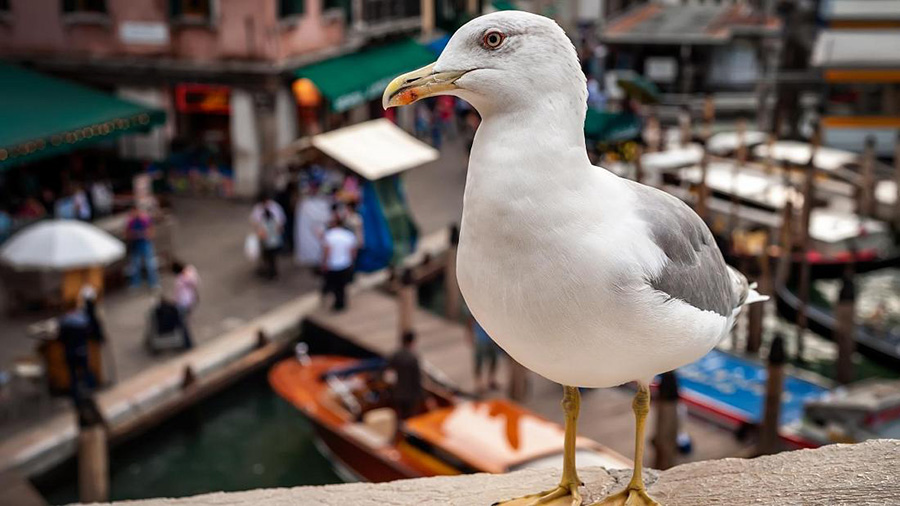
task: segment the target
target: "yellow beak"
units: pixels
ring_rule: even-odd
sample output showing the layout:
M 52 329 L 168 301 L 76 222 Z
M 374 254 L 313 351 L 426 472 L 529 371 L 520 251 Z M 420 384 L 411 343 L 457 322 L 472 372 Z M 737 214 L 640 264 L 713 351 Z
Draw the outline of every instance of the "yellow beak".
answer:
M 434 72 L 434 63 L 420 69 L 401 75 L 390 82 L 383 93 L 383 109 L 411 104 L 426 97 L 444 94 L 448 91 L 458 89 L 455 81 L 464 75 L 467 71 Z

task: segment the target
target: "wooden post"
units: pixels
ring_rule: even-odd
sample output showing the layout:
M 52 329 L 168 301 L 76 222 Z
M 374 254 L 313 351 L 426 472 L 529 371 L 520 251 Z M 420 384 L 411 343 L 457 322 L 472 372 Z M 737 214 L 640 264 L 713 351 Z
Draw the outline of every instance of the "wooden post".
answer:
M 713 125 L 715 118 L 715 104 L 712 93 L 707 93 L 704 99 L 703 111 L 704 125 L 703 139 L 708 139 L 713 135 Z
M 449 245 L 446 255 L 446 262 L 444 270 L 445 296 L 445 316 L 452 321 L 459 321 L 460 315 L 461 296 L 458 283 L 456 272 L 457 251 L 459 240 L 459 230 L 458 225 L 454 224 L 449 227 Z
M 895 143 L 894 156 L 895 178 L 896 193 L 894 207 L 894 214 L 893 219 L 896 230 L 900 231 L 900 133 L 899 131 Z
M 784 377 L 784 364 L 786 360 L 783 337 L 780 335 L 776 335 L 771 345 L 768 358 L 766 389 L 766 395 L 764 403 L 764 410 L 758 445 L 758 454 L 769 454 L 777 452 L 780 447 L 780 441 L 778 433 Z
M 866 139 L 862 162 L 860 182 L 857 192 L 858 197 L 857 208 L 857 213 L 863 216 L 874 216 L 876 206 L 875 191 L 875 137 L 870 135 Z
M 424 37 L 432 37 L 435 27 L 435 2 L 432 0 L 420 0 L 421 26 L 421 32 Z
M 804 358 L 805 345 L 804 334 L 808 326 L 808 312 L 811 284 L 811 268 L 809 260 L 810 240 L 809 228 L 812 209 L 815 196 L 814 182 L 816 169 L 811 163 L 815 153 L 813 149 L 813 154 L 807 167 L 803 187 L 803 205 L 801 213 L 800 234 L 800 268 L 799 291 L 798 295 L 799 303 L 796 322 L 796 338 L 797 344 L 796 359 L 802 362 Z
M 107 436 L 105 426 L 92 398 L 85 401 L 78 409 L 79 426 L 78 445 L 78 474 L 79 500 L 83 503 L 106 502 L 109 498 L 109 478 Z
M 663 140 L 663 134 L 659 119 L 654 112 L 648 119 L 646 128 L 648 133 L 645 137 L 647 144 L 648 152 L 657 152 L 661 151 Z
M 763 320 L 765 312 L 765 302 L 761 302 L 750 305 L 747 311 L 748 326 L 747 335 L 746 352 L 754 355 L 758 353 L 762 343 L 763 325 Z M 768 251 L 768 236 L 767 236 L 762 250 L 757 257 L 756 266 L 752 268 L 754 278 L 758 284 L 757 290 L 762 294 L 769 295 L 773 293 L 771 289 L 770 270 Z
M 399 314 L 398 323 L 398 336 L 401 336 L 408 332 L 413 332 L 413 317 L 416 306 L 416 286 L 414 282 L 411 269 L 405 269 L 402 274 L 400 287 L 397 294 L 397 298 Z
M 705 221 L 707 220 L 708 190 L 707 184 L 708 166 L 709 157 L 705 141 L 702 146 L 703 152 L 700 164 L 700 179 L 698 187 L 698 191 L 696 209 L 697 214 Z
M 654 467 L 663 470 L 672 467 L 676 464 L 677 448 L 677 439 L 679 426 L 678 421 L 678 402 L 679 398 L 677 378 L 673 370 L 662 374 L 656 401 L 657 420 L 656 425 L 656 433 L 653 439 L 656 459 Z
M 680 130 L 679 131 L 679 141 L 681 148 L 687 145 L 691 142 L 692 136 L 692 121 L 690 107 L 686 105 L 682 107 L 678 117 Z
M 509 356 L 507 362 L 509 369 L 508 397 L 515 402 L 523 402 L 527 400 L 528 388 L 528 370 L 523 366 Z
M 852 358 L 856 348 L 855 341 L 855 299 L 854 268 L 851 262 L 845 271 L 837 305 L 835 309 L 835 318 L 836 322 L 833 339 L 838 348 L 838 355 L 836 367 L 837 381 L 842 384 L 848 384 L 854 380 L 854 369 Z
M 635 169 L 635 181 L 639 183 L 643 183 L 644 176 L 641 158 L 643 154 L 643 147 L 639 144 L 636 144 L 634 165 Z

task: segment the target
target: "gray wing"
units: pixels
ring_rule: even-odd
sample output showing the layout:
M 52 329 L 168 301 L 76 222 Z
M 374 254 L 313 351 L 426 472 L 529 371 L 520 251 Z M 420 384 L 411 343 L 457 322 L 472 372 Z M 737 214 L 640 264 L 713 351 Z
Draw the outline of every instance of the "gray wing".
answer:
M 646 222 L 655 242 L 668 257 L 668 262 L 656 278 L 647 280 L 652 287 L 702 310 L 711 311 L 726 317 L 731 315 L 733 311 L 740 303 L 736 295 L 735 281 L 709 229 L 703 221 L 688 205 L 668 193 L 640 184 L 628 181 L 638 197 L 638 216 Z

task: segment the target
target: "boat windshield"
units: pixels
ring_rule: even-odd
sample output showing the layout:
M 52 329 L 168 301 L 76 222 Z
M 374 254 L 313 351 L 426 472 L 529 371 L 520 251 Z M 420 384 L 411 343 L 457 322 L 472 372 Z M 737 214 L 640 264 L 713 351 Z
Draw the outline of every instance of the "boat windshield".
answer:
M 624 464 L 621 458 L 614 455 L 608 455 L 589 448 L 580 448 L 576 450 L 576 459 L 579 467 L 600 466 L 610 469 L 622 468 Z M 545 469 L 549 468 L 562 469 L 563 457 L 562 451 L 533 459 L 511 466 L 509 472 L 525 469 Z

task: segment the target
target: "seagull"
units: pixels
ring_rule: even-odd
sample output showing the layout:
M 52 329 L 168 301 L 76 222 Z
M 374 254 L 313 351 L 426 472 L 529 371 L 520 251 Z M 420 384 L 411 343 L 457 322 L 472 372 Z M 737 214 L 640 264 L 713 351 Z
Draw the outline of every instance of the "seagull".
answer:
M 564 459 L 561 482 L 557 488 L 507 501 L 502 504 L 582 504 L 575 464 L 575 435 L 580 402 L 578 387 L 611 387 L 634 381 L 639 385 L 632 405 L 636 421 L 635 464 L 632 478 L 624 490 L 605 499 L 600 505 L 658 505 L 647 493 L 641 475 L 645 422 L 650 402 L 649 383 L 654 376 L 690 363 L 705 355 L 729 332 L 742 305 L 762 300 L 744 276 L 727 266 L 706 224 L 689 206 L 668 193 L 620 177 L 589 162 L 583 132 L 588 88 L 574 46 L 561 28 L 549 18 L 520 11 L 503 11 L 475 18 L 456 31 L 435 63 L 393 79 L 382 96 L 385 108 L 406 105 L 433 95 L 453 95 L 469 102 L 482 116 L 470 153 L 457 258 L 458 285 L 474 317 L 509 355 L 531 370 L 563 386 L 565 421 Z

